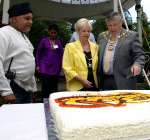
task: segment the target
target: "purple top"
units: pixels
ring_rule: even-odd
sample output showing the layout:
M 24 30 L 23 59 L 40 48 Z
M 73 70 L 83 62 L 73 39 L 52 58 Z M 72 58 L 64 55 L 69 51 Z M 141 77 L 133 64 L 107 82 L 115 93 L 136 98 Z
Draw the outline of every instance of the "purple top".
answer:
M 40 73 L 44 74 L 53 75 L 59 75 L 61 70 L 62 62 L 63 50 L 60 40 L 56 40 L 55 43 L 55 45 L 52 49 L 52 44 L 51 44 L 49 39 L 50 38 L 46 37 L 42 39 L 39 44 L 37 49 L 36 56 L 36 63 L 37 67 L 41 68 L 40 69 Z

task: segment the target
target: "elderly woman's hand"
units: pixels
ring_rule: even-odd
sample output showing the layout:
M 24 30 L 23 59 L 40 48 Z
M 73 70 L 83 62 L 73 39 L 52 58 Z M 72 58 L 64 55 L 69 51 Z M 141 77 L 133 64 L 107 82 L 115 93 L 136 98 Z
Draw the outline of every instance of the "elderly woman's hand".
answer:
M 87 88 L 92 88 L 93 86 L 92 87 L 92 82 L 91 82 L 87 80 L 82 80 L 82 82 L 81 82 L 84 87 Z
M 75 76 L 75 79 L 79 81 L 80 81 L 80 83 L 84 86 L 82 87 L 88 88 L 92 88 L 93 86 L 92 87 L 92 82 L 91 82 L 86 79 L 84 79 L 80 76 Z

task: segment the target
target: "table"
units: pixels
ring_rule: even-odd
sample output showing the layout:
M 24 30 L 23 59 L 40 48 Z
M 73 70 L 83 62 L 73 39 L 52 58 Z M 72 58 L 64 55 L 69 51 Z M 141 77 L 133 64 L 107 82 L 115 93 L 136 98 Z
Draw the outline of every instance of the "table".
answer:
M 3 140 L 48 140 L 48 136 L 46 124 L 45 122 L 46 122 L 45 116 L 44 105 L 43 103 L 36 103 L 32 104 L 12 104 L 4 105 L 0 107 L 0 139 Z
M 57 132 L 55 131 L 54 124 L 50 111 L 49 105 L 49 101 L 48 99 L 44 99 L 44 103 L 23 104 L 12 104 L 4 105 L 1 107 L 0 108 L 0 139 L 3 140 L 59 140 L 57 136 Z M 147 140 L 149 139 L 145 139 L 143 140 Z

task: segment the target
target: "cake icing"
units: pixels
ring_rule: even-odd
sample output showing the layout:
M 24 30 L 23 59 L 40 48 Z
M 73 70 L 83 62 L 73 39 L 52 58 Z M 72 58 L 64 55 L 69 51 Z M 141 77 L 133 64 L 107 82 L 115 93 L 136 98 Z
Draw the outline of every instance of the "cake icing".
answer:
M 53 117 L 58 134 L 60 140 L 137 140 L 146 139 L 150 138 L 150 90 L 134 91 L 125 90 L 127 91 L 118 91 L 87 92 L 60 92 L 54 93 L 50 95 L 50 107 L 51 113 Z

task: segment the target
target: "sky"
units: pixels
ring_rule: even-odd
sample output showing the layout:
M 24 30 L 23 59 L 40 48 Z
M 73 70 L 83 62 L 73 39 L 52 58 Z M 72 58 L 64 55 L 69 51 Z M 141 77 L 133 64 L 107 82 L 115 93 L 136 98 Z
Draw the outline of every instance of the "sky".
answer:
M 149 22 L 150 20 L 150 0 L 141 0 L 141 6 L 143 7 L 143 11 L 147 14 Z M 133 7 L 129 9 L 129 11 L 132 17 L 133 21 L 136 21 L 137 14 L 135 10 L 135 6 L 133 6 Z

